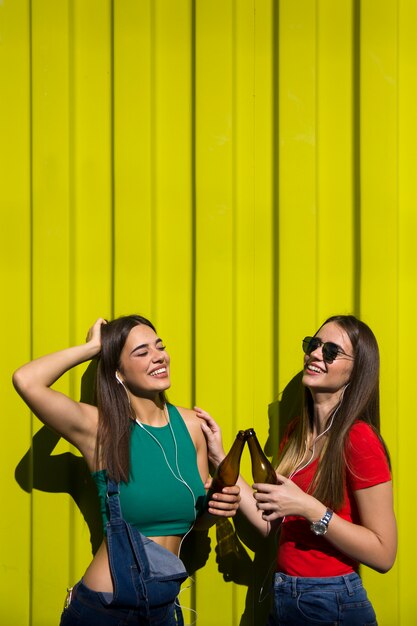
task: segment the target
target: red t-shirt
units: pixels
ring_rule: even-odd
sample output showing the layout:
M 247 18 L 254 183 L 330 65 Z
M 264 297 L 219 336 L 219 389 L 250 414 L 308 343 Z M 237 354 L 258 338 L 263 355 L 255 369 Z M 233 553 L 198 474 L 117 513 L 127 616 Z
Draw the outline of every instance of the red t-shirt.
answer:
M 315 535 L 310 528 L 310 522 L 300 516 L 287 516 L 282 525 L 277 560 L 277 570 L 292 576 L 313 577 L 323 577 L 344 575 L 358 569 L 359 564 L 338 550 L 327 541 L 325 537 Z M 344 502 L 340 510 L 336 511 L 339 516 L 354 523 L 360 523 L 354 496 L 354 491 L 390 481 L 391 475 L 383 446 L 375 433 L 369 425 L 361 421 L 356 421 L 350 430 L 346 447 L 346 455 L 347 461 Z M 317 459 L 308 466 L 295 474 L 292 479 L 302 490 L 307 491 L 313 479 L 317 466 Z

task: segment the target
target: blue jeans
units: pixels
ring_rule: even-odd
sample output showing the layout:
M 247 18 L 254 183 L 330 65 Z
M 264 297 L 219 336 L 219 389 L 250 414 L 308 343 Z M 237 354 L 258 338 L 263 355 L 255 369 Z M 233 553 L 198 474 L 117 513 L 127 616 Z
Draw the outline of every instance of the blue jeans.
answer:
M 376 615 L 364 589 L 359 574 L 353 573 L 336 577 L 314 578 L 293 577 L 280 573 L 276 573 L 273 586 L 274 596 L 274 606 L 268 622 L 268 626 L 305 626 L 309 625 L 326 626 L 377 626 Z
M 149 622 L 147 618 L 142 615 L 138 609 L 117 607 L 113 608 L 106 599 L 107 595 L 90 589 L 81 581 L 74 586 L 71 602 L 62 614 L 60 626 L 148 626 Z M 174 603 L 152 610 L 151 620 L 152 626 L 177 626 Z

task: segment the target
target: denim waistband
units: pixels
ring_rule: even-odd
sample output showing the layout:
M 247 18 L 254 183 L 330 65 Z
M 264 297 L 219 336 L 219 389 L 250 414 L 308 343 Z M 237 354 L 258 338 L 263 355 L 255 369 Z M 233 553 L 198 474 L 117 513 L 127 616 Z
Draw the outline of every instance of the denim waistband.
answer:
M 287 585 L 291 588 L 292 593 L 296 593 L 298 591 L 303 591 L 307 589 L 312 590 L 315 588 L 326 586 L 329 590 L 335 591 L 338 589 L 346 589 L 350 593 L 355 589 L 362 586 L 362 581 L 358 574 L 354 572 L 340 576 L 330 577 L 300 577 L 290 576 L 280 572 L 276 572 L 274 579 L 274 586 Z

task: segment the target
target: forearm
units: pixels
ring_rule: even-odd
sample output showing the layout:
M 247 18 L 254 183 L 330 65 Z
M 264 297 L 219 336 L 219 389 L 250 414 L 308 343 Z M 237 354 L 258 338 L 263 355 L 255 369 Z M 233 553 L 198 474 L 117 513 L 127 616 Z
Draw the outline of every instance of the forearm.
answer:
M 262 513 L 257 508 L 252 487 L 248 484 L 242 476 L 240 475 L 237 483 L 240 489 L 240 494 L 241 498 L 238 515 L 235 520 L 239 527 L 240 522 L 240 517 L 243 516 L 248 523 L 259 532 L 261 536 L 266 536 L 270 533 L 271 524 L 263 519 L 262 518 Z
M 342 518 L 334 513 L 329 524 L 325 537 L 332 545 L 352 559 L 380 572 L 387 572 L 392 566 L 395 559 L 397 543 L 397 538 L 395 518 L 392 511 L 386 506 L 386 510 L 375 512 L 378 518 L 367 525 L 361 524 L 356 524 Z M 326 506 L 311 496 L 304 512 L 304 517 L 310 522 L 317 521 L 322 518 L 326 511 Z
M 328 530 L 324 537 L 339 550 L 351 558 L 378 571 L 384 572 L 391 568 L 395 558 L 397 541 L 395 517 L 393 507 L 392 482 L 390 481 L 353 492 L 360 523 L 355 524 L 334 514 L 329 523 Z M 279 485 L 254 484 L 257 506 L 261 509 L 263 520 L 271 522 L 289 516 L 302 516 L 310 523 L 321 520 L 326 511 L 326 506 L 311 495 L 303 492 L 292 480 L 278 474 Z
M 351 558 L 377 571 L 384 573 L 388 571 L 392 566 L 395 560 L 397 543 L 396 538 L 396 528 L 392 526 L 389 533 L 380 535 L 365 527 L 345 520 L 334 514 L 329 525 L 329 529 L 326 535 L 327 540 L 339 550 Z
M 17 391 L 24 397 L 27 390 L 37 386 L 42 386 L 49 387 L 67 371 L 79 364 L 89 360 L 96 356 L 99 351 L 99 346 L 94 342 L 89 342 L 81 345 L 72 347 L 47 355 L 38 358 L 20 367 L 13 375 L 13 382 Z

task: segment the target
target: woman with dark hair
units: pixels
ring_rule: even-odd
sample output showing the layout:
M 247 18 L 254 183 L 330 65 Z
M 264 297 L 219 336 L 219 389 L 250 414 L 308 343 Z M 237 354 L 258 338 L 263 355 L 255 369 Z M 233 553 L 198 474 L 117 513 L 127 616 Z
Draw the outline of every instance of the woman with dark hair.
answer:
M 172 626 L 183 623 L 176 597 L 181 583 L 188 575 L 178 556 L 182 540 L 191 528 L 206 529 L 220 516 L 233 516 L 238 506 L 239 487 L 226 488 L 207 503 L 205 486 L 208 476 L 207 446 L 198 420 L 193 410 L 176 407 L 166 401 L 165 392 L 170 386 L 170 359 L 162 340 L 149 320 L 133 314 L 108 322 L 100 318 L 89 331 L 86 343 L 44 356 L 23 366 L 14 373 L 13 380 L 16 389 L 30 408 L 41 420 L 80 450 L 97 484 L 104 524 L 105 538 L 80 582 L 72 589 L 61 619 L 62 626 L 115 626 L 121 624 Z M 69 369 L 94 358 L 98 360 L 96 383 L 97 406 L 75 401 L 50 387 Z
M 387 572 L 395 562 L 397 539 L 389 456 L 379 431 L 379 353 L 376 339 L 368 326 L 353 316 L 335 316 L 326 320 L 314 336 L 303 339 L 304 365 L 302 382 L 305 388 L 304 408 L 301 416 L 290 424 L 281 442 L 277 471 L 278 485 L 254 484 L 252 489 L 240 477 L 241 497 L 240 511 L 265 537 L 280 528 L 274 583 L 274 604 L 268 625 L 342 624 L 352 626 L 376 624 L 375 613 L 358 574 L 359 565 L 364 564 L 380 572 Z M 208 414 L 201 410 L 196 413 L 204 420 L 203 427 L 208 441 L 210 458 L 218 464 L 224 456 L 219 428 Z

